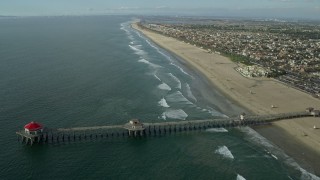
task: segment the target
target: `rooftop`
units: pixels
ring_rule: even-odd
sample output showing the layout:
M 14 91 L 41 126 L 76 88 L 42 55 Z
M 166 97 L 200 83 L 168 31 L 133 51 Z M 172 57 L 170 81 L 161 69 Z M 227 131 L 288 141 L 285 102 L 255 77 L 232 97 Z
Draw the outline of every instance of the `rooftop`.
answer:
M 29 130 L 30 131 L 35 131 L 41 129 L 43 129 L 43 126 L 40 124 L 36 122 L 33 121 L 29 123 L 24 126 L 24 128 Z

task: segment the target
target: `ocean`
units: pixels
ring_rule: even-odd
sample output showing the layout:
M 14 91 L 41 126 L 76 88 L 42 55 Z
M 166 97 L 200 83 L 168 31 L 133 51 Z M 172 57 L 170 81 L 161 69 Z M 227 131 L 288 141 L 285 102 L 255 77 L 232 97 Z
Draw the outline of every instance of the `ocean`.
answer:
M 15 132 L 31 121 L 37 121 L 50 128 L 91 126 L 123 124 L 136 117 L 143 122 L 157 122 L 194 120 L 235 116 L 246 110 L 226 98 L 200 74 L 189 68 L 182 60 L 159 47 L 129 26 L 133 19 L 128 16 L 64 16 L 58 17 L 8 17 L 0 19 L 0 116 L 1 130 L 0 169 L 1 179 L 178 179 L 320 179 L 303 169 L 280 149 L 248 127 L 224 129 L 220 128 L 188 132 L 158 137 L 136 138 L 108 138 L 69 143 L 37 144 L 31 147 L 18 142 Z

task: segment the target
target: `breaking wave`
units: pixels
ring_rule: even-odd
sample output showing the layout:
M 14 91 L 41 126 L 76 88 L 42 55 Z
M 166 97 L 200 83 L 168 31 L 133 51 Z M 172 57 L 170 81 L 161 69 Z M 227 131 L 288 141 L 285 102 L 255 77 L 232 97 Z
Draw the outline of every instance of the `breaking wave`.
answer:
M 301 179 L 306 180 L 320 180 L 320 178 L 313 174 L 300 167 L 300 166 L 294 159 L 290 157 L 284 152 L 279 148 L 275 146 L 268 140 L 249 127 L 243 127 L 239 129 L 246 134 L 246 139 L 259 145 L 261 145 L 265 148 L 267 149 L 267 153 L 271 155 L 270 156 L 277 160 L 280 159 L 284 161 L 284 163 L 292 167 L 293 167 L 301 172 Z
M 195 102 L 197 102 L 197 100 L 193 94 L 190 87 L 188 83 L 186 83 L 186 86 L 187 96 Z
M 171 57 L 162 52 L 159 48 L 154 45 L 148 40 L 146 38 L 146 41 L 152 48 L 156 49 L 158 53 L 165 57 L 165 58 L 171 62 L 172 61 Z
M 165 83 L 163 83 L 159 85 L 158 86 L 159 89 L 164 90 L 171 91 L 171 87 Z
M 239 174 L 237 174 L 237 176 L 236 180 L 246 180 L 244 177 Z
M 128 34 L 130 34 L 130 32 L 126 27 L 127 23 L 121 23 L 120 26 L 121 26 L 120 29 L 124 31 Z
M 200 111 L 207 112 L 210 114 L 211 114 L 211 116 L 215 117 L 219 116 L 220 117 L 228 118 L 228 116 L 219 112 L 216 110 L 210 107 L 206 107 L 209 109 L 203 109 Z
M 224 128 L 209 128 L 211 129 L 206 129 L 207 132 L 228 132 L 228 130 Z
M 139 55 L 143 55 L 148 54 L 143 50 L 139 49 L 138 46 L 129 45 L 129 46 L 135 53 L 135 54 Z
M 150 65 L 151 67 L 158 68 L 162 67 L 162 66 L 152 63 L 145 59 L 141 59 L 137 61 L 143 63 Z
M 155 74 L 154 73 L 154 77 L 161 82 L 161 79 Z
M 190 77 L 193 79 L 194 79 L 194 77 L 187 73 L 184 69 L 177 65 L 171 62 L 170 64 L 174 66 L 180 70 L 181 72 Z
M 174 103 L 186 104 L 190 105 L 194 104 L 188 100 L 188 99 L 184 97 L 182 93 L 179 91 L 177 91 L 173 93 L 168 95 L 169 96 L 166 96 L 167 101 Z
M 162 114 L 162 118 L 164 119 L 168 118 L 173 119 L 177 119 L 184 120 L 188 117 L 188 113 L 187 115 L 182 109 L 178 109 L 176 110 L 168 110 Z
M 181 82 L 176 76 L 175 77 L 172 73 L 168 73 L 171 78 L 175 81 L 176 81 L 177 85 L 176 88 L 177 88 L 181 89 L 181 85 L 182 87 Z
M 167 103 L 165 99 L 166 98 L 162 98 L 158 103 L 160 106 L 165 107 L 170 107 Z
M 230 159 L 234 159 L 234 157 L 229 149 L 225 146 L 221 146 L 214 152 L 221 155 L 226 158 Z
M 184 69 L 177 65 L 173 63 L 172 62 L 172 58 L 168 55 L 163 52 L 157 47 L 150 42 L 150 41 L 146 39 L 146 41 L 152 48 L 156 49 L 158 53 L 165 57 L 165 58 L 171 62 L 170 64 L 174 66 L 180 70 L 180 71 L 186 75 L 187 75 L 194 79 L 194 77 L 187 73 Z

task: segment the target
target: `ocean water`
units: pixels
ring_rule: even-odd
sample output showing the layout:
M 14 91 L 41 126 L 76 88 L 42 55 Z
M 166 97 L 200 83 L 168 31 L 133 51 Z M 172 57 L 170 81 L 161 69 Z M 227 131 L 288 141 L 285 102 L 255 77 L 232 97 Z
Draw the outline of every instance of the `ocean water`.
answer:
M 80 17 L 52 17 L 6 18 L 0 19 L 0 118 L 1 130 L 0 169 L 1 179 L 152 179 L 319 179 L 299 166 L 295 161 L 250 128 L 236 128 L 230 129 L 218 128 L 195 132 L 187 132 L 168 136 L 141 138 L 113 138 L 67 143 L 26 146 L 17 141 L 16 131 L 22 129 L 25 124 L 31 121 L 38 121 L 50 128 L 123 124 L 133 118 L 138 118 L 144 122 L 180 121 L 234 116 L 245 110 L 224 97 L 199 74 L 191 70 L 178 58 L 157 46 L 141 34 L 130 27 L 131 17 L 121 16 L 100 16 Z

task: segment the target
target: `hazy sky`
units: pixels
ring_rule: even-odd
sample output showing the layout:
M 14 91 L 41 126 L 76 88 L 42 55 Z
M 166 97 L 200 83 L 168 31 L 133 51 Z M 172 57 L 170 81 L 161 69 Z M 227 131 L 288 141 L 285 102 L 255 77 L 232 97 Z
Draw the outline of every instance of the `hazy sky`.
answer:
M 320 0 L 0 0 L 0 15 L 71 15 L 94 14 L 126 14 L 130 13 L 137 14 L 151 14 L 190 15 L 236 16 L 278 17 L 296 17 L 320 19 Z

